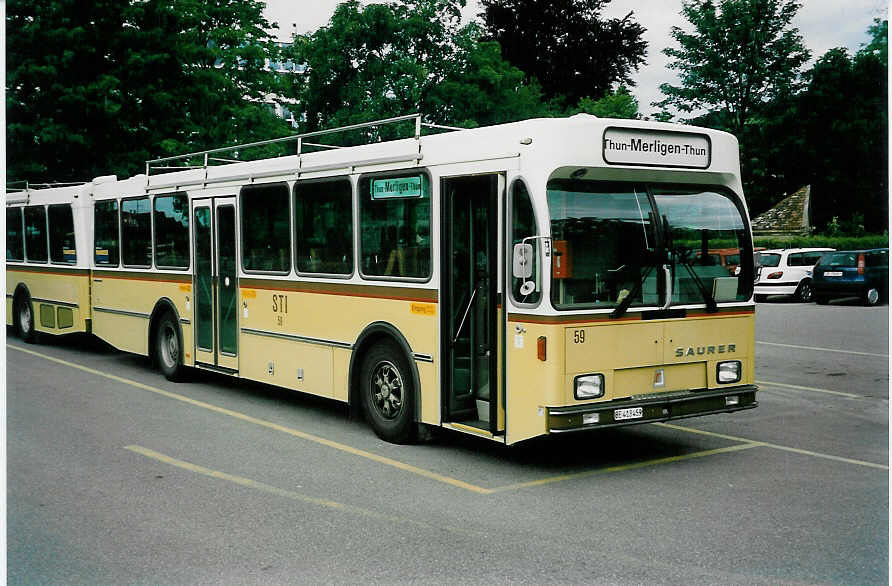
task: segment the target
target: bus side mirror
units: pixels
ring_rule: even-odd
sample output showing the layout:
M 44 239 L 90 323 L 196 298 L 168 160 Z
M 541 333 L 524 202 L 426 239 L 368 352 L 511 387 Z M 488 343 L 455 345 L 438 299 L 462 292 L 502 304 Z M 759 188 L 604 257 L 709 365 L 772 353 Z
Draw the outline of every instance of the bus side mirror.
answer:
M 513 254 L 513 278 L 526 279 L 532 277 L 533 259 L 533 246 L 529 243 L 518 243 L 514 245 Z

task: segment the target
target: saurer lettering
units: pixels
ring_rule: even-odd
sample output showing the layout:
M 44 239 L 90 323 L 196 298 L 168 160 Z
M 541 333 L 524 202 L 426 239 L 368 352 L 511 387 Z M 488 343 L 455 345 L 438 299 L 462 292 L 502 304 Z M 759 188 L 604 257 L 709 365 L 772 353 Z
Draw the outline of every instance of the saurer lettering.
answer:
M 729 353 L 736 353 L 736 344 L 721 344 L 719 345 L 700 346 L 678 347 L 675 350 L 675 357 L 699 356 L 720 354 Z

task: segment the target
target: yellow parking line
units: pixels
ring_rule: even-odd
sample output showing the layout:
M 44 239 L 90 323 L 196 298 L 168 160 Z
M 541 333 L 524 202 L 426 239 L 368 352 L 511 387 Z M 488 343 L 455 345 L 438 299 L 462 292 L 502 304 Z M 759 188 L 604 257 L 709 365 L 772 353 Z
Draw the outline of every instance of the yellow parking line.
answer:
M 147 448 L 135 445 L 130 445 L 123 448 L 130 451 L 169 465 L 195 473 L 292 500 L 385 521 L 402 524 L 409 524 L 429 529 L 442 530 L 479 536 L 480 534 L 467 530 L 449 527 L 436 526 L 411 519 L 381 513 L 371 510 L 326 499 L 322 499 L 273 486 L 245 477 L 230 474 L 177 459 Z
M 131 380 L 14 345 L 8 345 L 7 347 L 102 377 L 221 414 L 335 449 L 449 485 L 482 494 L 490 494 L 488 489 L 370 452 L 261 419 L 242 413 L 224 408 Z
M 866 461 L 848 458 L 782 445 L 723 434 L 667 423 L 655 423 L 654 425 L 685 432 L 730 440 L 733 441 L 745 442 L 754 446 L 759 446 L 835 461 L 885 470 L 889 470 L 889 466 Z
M 865 398 L 859 395 L 848 393 L 812 387 L 767 381 L 761 381 L 757 380 L 756 383 L 760 385 L 781 388 L 786 388 L 805 391 L 836 395 L 851 398 Z
M 560 475 L 531 481 L 507 485 L 491 489 L 494 493 L 539 486 L 597 475 L 626 471 L 663 464 L 677 462 L 719 454 L 739 451 L 761 446 L 759 443 L 745 443 L 726 447 L 708 450 L 677 456 L 668 457 L 629 464 L 615 466 L 571 474 Z

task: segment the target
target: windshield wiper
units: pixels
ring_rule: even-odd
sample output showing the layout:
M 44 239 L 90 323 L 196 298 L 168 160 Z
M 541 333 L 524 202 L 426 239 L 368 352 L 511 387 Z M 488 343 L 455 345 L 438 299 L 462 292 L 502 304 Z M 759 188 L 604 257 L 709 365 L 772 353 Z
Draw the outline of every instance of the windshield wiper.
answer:
M 707 289 L 693 268 L 687 257 L 690 251 L 688 250 L 682 251 L 672 250 L 672 257 L 677 258 L 679 264 L 685 267 L 685 268 L 691 276 L 706 304 L 708 313 L 714 313 L 718 310 L 716 302 L 712 295 Z
M 618 318 L 625 314 L 631 304 L 642 288 L 644 282 L 654 268 L 654 266 L 650 265 L 632 290 L 619 304 L 610 315 L 611 318 Z

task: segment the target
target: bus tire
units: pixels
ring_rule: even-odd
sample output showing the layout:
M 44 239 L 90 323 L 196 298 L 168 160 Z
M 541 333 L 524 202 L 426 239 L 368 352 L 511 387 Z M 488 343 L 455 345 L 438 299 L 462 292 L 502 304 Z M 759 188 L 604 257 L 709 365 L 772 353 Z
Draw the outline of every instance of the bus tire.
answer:
M 168 380 L 176 382 L 184 378 L 185 367 L 183 363 L 183 346 L 182 339 L 177 322 L 171 313 L 167 310 L 159 320 L 155 337 L 155 356 L 160 370 Z
M 26 293 L 21 293 L 15 298 L 14 317 L 15 327 L 17 335 L 25 342 L 31 344 L 36 343 L 37 337 L 34 325 L 34 315 L 30 296 Z
M 413 420 L 414 406 L 414 391 L 411 371 L 407 358 L 397 345 L 390 341 L 381 341 L 370 348 L 363 358 L 360 374 L 360 381 L 363 405 L 366 418 L 377 435 L 386 441 L 394 443 L 409 443 L 415 439 L 416 426 Z

